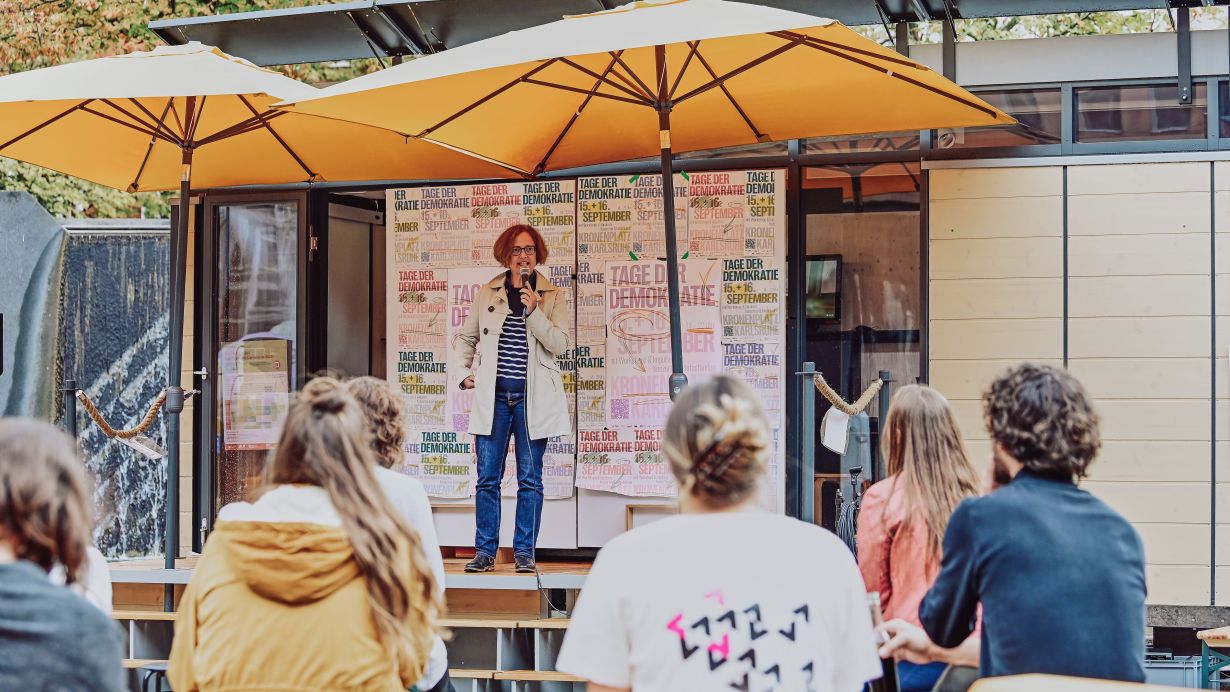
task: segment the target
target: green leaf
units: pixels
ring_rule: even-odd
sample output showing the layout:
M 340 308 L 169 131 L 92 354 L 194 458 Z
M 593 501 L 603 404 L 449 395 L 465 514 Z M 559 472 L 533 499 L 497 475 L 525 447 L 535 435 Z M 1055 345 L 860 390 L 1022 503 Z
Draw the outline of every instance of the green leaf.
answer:
M 634 175 L 629 178 L 629 183 L 634 183 L 639 179 L 640 175 L 639 174 L 635 175 Z
M 684 171 L 679 174 L 687 181 L 690 182 L 690 178 L 687 172 L 685 171 Z
M 686 252 L 682 255 L 682 259 L 688 259 L 689 255 L 690 255 L 690 251 L 684 251 Z
M 634 261 L 638 261 L 639 259 L 637 255 L 633 252 L 629 250 L 629 255 L 631 260 Z

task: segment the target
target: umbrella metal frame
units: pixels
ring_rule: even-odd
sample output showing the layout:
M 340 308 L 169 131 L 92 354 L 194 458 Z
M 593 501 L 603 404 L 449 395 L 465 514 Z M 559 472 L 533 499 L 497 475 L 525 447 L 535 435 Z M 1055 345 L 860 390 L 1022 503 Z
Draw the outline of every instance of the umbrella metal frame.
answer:
M 924 89 L 993 116 L 995 110 L 972 100 L 953 94 L 900 73 L 891 66 L 901 66 L 919 70 L 928 69 L 909 59 L 888 56 L 791 31 L 774 31 L 767 34 L 782 39 L 785 43 L 719 76 L 700 52 L 700 40 L 686 42 L 688 51 L 672 83 L 669 77 L 665 45 L 654 45 L 656 89 L 652 89 L 622 58 L 623 50 L 609 51 L 610 60 L 600 74 L 566 57 L 543 60 L 523 74 L 413 136 L 430 139 L 432 133 L 519 84 L 527 84 L 581 94 L 586 96 L 531 173 L 534 177 L 546 171 L 549 160 L 594 97 L 648 107 L 658 113 L 668 286 L 672 371 L 668 383 L 671 399 L 676 398 L 688 382 L 683 365 L 678 264 L 679 260 L 675 214 L 670 117 L 674 106 L 719 88 L 758 142 L 768 141 L 726 86 L 727 81 L 790 50 L 801 46 L 822 52 Z M 539 79 L 536 75 L 556 62 L 568 66 L 594 79 L 593 86 L 589 90 Z M 683 79 L 694 60 L 707 72 L 709 81 L 681 95 L 675 96 Z M 614 89 L 617 93 L 598 91 L 604 86 Z M 883 62 L 890 66 L 875 64 L 865 57 Z
M 208 144 L 262 129 L 266 130 L 304 171 L 309 182 L 320 179 L 269 123 L 283 115 L 285 111 L 258 111 L 244 95 L 236 95 L 253 116 L 198 140 L 196 134 L 209 96 L 169 97 L 159 117 L 134 97 L 126 99 L 135 109 L 124 108 L 114 99 L 85 99 L 34 127 L 0 145 L 0 155 L 7 148 L 52 124 L 76 112 L 83 112 L 150 136 L 150 144 L 127 192 L 140 192 L 140 180 L 155 146 L 160 141 L 176 146 L 183 152 L 179 210 L 171 234 L 171 289 L 169 326 L 168 381 L 164 411 L 167 431 L 166 508 L 164 535 L 165 567 L 174 570 L 178 549 L 179 523 L 178 481 L 180 460 L 180 423 L 186 397 L 181 382 L 188 223 L 190 207 L 192 161 L 195 150 Z M 173 585 L 166 585 L 163 608 L 168 611 L 174 610 Z M 182 118 L 176 106 L 176 98 L 183 100 L 185 105 Z M 104 112 L 94 104 L 102 104 L 115 113 Z

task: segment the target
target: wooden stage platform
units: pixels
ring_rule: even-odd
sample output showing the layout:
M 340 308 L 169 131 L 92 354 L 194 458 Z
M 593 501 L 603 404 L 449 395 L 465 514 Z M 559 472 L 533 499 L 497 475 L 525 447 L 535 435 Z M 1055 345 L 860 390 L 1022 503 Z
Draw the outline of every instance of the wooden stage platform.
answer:
M 578 590 L 582 588 L 591 565 L 584 562 L 539 562 L 539 574 L 519 574 L 514 571 L 512 564 L 500 564 L 492 573 L 470 574 L 463 572 L 467 559 L 445 559 L 446 580 L 445 589 L 524 590 L 553 589 Z M 186 584 L 190 581 L 198 556 L 177 559 L 175 569 L 166 569 L 161 559 L 136 560 L 111 563 L 111 577 L 113 583 L 135 584 Z

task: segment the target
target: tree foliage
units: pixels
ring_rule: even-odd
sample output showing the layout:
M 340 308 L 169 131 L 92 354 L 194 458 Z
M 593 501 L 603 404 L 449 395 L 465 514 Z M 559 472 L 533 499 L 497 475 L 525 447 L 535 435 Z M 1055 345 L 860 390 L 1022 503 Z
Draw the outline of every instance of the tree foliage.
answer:
M 74 61 L 151 49 L 161 44 L 161 40 L 146 27 L 150 22 L 165 18 L 210 15 L 317 4 L 291 0 L 0 0 L 0 74 L 36 69 Z M 32 193 L 54 215 L 62 217 L 165 217 L 169 215 L 169 193 L 126 193 L 10 159 L 0 158 L 0 189 L 23 190 Z M 287 66 L 278 69 L 289 76 L 312 83 L 341 81 L 380 67 L 375 59 L 337 63 Z

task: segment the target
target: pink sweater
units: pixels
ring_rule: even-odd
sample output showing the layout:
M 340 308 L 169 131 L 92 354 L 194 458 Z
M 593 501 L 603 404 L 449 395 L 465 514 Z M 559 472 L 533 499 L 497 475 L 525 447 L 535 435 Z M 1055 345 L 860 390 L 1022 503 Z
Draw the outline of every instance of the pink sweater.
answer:
M 889 478 L 873 484 L 864 494 L 857 522 L 858 563 L 868 592 L 880 592 L 884 620 L 899 618 L 921 627 L 918 611 L 920 603 L 938 572 L 938 563 L 928 556 L 925 526 L 922 521 L 907 521 L 904 486 L 894 488 L 895 478 Z

